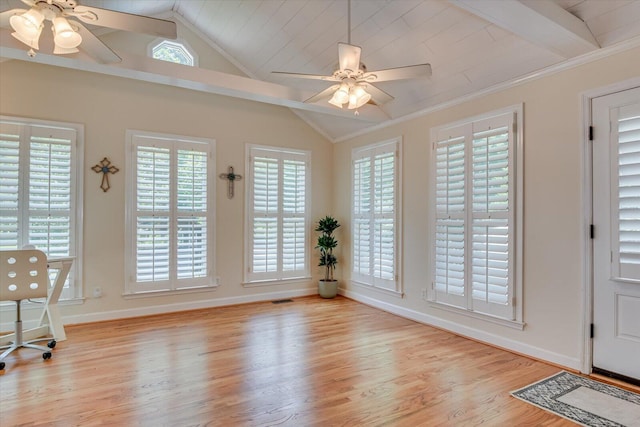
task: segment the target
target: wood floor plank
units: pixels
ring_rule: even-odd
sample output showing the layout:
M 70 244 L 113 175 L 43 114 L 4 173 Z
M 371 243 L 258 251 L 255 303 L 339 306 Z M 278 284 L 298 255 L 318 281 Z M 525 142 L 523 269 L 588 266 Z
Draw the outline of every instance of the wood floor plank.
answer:
M 342 297 L 331 300 L 309 297 L 282 304 L 266 302 L 67 327 L 67 340 L 58 344 L 50 361 L 43 361 L 38 351 L 22 350 L 6 359 L 6 369 L 0 376 L 0 426 L 358 426 L 449 426 L 472 425 L 505 426 L 567 426 L 575 424 L 511 397 L 508 392 L 558 372 L 559 368 L 485 345 L 354 302 Z

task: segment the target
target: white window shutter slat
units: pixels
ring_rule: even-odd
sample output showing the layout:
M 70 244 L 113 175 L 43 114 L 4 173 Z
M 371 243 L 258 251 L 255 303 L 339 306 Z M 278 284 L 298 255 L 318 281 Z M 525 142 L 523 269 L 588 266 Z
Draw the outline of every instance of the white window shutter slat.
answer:
M 177 271 L 177 279 L 187 279 L 207 276 L 207 259 L 208 255 L 207 240 L 207 224 L 206 215 L 197 216 L 179 217 L 177 220 L 177 249 L 176 253 Z
M 510 235 L 507 219 L 489 220 L 478 219 L 473 221 L 472 246 L 472 284 L 473 306 L 475 311 L 503 317 L 508 316 L 510 303 L 509 298 L 510 292 L 509 285 L 510 281 L 509 248 L 509 241 Z
M 305 225 L 304 217 L 298 218 L 287 218 L 283 218 L 282 233 L 282 268 L 283 272 L 299 271 L 303 271 L 305 267 L 306 252 Z
M 466 294 L 465 287 L 465 256 L 464 221 L 460 219 L 449 220 L 447 219 L 438 219 L 436 223 L 435 244 L 435 254 L 434 287 L 439 301 L 457 305 L 462 304 L 463 298 Z
M 170 220 L 169 216 L 139 216 L 137 220 L 136 237 L 136 280 L 139 282 L 169 280 L 170 234 Z
M 168 212 L 170 208 L 171 182 L 172 178 L 171 171 L 171 148 L 150 146 L 137 146 L 137 177 L 136 184 L 137 206 L 138 211 L 158 212 L 159 211 Z
M 359 218 L 355 218 L 353 222 L 353 236 L 352 240 L 353 250 L 353 272 L 361 276 L 366 276 L 370 275 L 371 267 L 370 261 L 371 259 L 371 246 L 369 242 L 370 241 L 371 227 L 369 219 Z
M 465 142 L 464 137 L 457 137 L 444 141 L 438 142 L 435 155 L 436 161 L 436 209 L 438 213 L 446 214 L 453 213 L 460 213 L 464 211 L 465 199 Z

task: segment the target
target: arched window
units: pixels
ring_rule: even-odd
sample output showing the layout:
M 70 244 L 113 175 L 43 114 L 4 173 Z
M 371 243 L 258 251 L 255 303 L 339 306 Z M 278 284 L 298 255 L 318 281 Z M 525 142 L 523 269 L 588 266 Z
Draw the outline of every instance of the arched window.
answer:
M 188 46 L 184 42 L 178 41 L 163 40 L 159 42 L 155 42 L 151 44 L 150 55 L 155 59 L 191 66 L 196 66 L 197 59 L 195 55 Z

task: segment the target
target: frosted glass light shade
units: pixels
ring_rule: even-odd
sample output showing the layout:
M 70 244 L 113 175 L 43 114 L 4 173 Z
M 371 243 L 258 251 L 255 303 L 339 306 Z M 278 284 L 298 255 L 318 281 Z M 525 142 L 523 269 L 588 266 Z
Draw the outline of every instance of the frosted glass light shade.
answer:
M 342 109 L 343 105 L 349 101 L 349 86 L 343 82 L 341 85 L 329 101 L 329 103 L 338 107 Z
M 15 38 L 34 49 L 39 49 L 38 41 L 43 27 L 44 15 L 38 10 L 33 8 L 28 11 L 20 15 L 14 15 L 10 17 L 10 25 L 16 31 L 11 35 Z
M 62 50 L 71 50 L 79 46 L 82 41 L 82 37 L 76 32 L 72 28 L 68 21 L 63 17 L 60 16 L 53 19 L 54 42 L 57 48 L 61 48 L 59 53 L 73 53 Z
M 39 30 L 40 30 L 45 17 L 40 11 L 32 8 L 28 11 L 20 15 L 14 15 L 10 17 L 10 25 L 17 33 L 26 38 L 33 37 L 39 34 Z
M 365 91 L 363 87 L 359 85 L 352 87 L 349 97 L 349 102 L 348 109 L 355 109 L 359 108 L 365 104 L 371 99 L 371 95 Z

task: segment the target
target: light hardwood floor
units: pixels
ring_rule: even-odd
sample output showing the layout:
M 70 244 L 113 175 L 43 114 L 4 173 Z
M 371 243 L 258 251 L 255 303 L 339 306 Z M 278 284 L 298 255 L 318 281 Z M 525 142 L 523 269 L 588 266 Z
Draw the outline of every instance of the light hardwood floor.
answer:
M 58 344 L 50 361 L 43 361 L 39 352 L 24 349 L 6 359 L 7 367 L 0 375 L 0 426 L 67 426 L 409 426 L 562 426 L 575 424 L 511 397 L 508 392 L 558 372 L 560 368 L 488 346 L 339 297 L 332 301 L 309 296 L 280 304 L 267 302 L 67 327 L 68 340 Z

